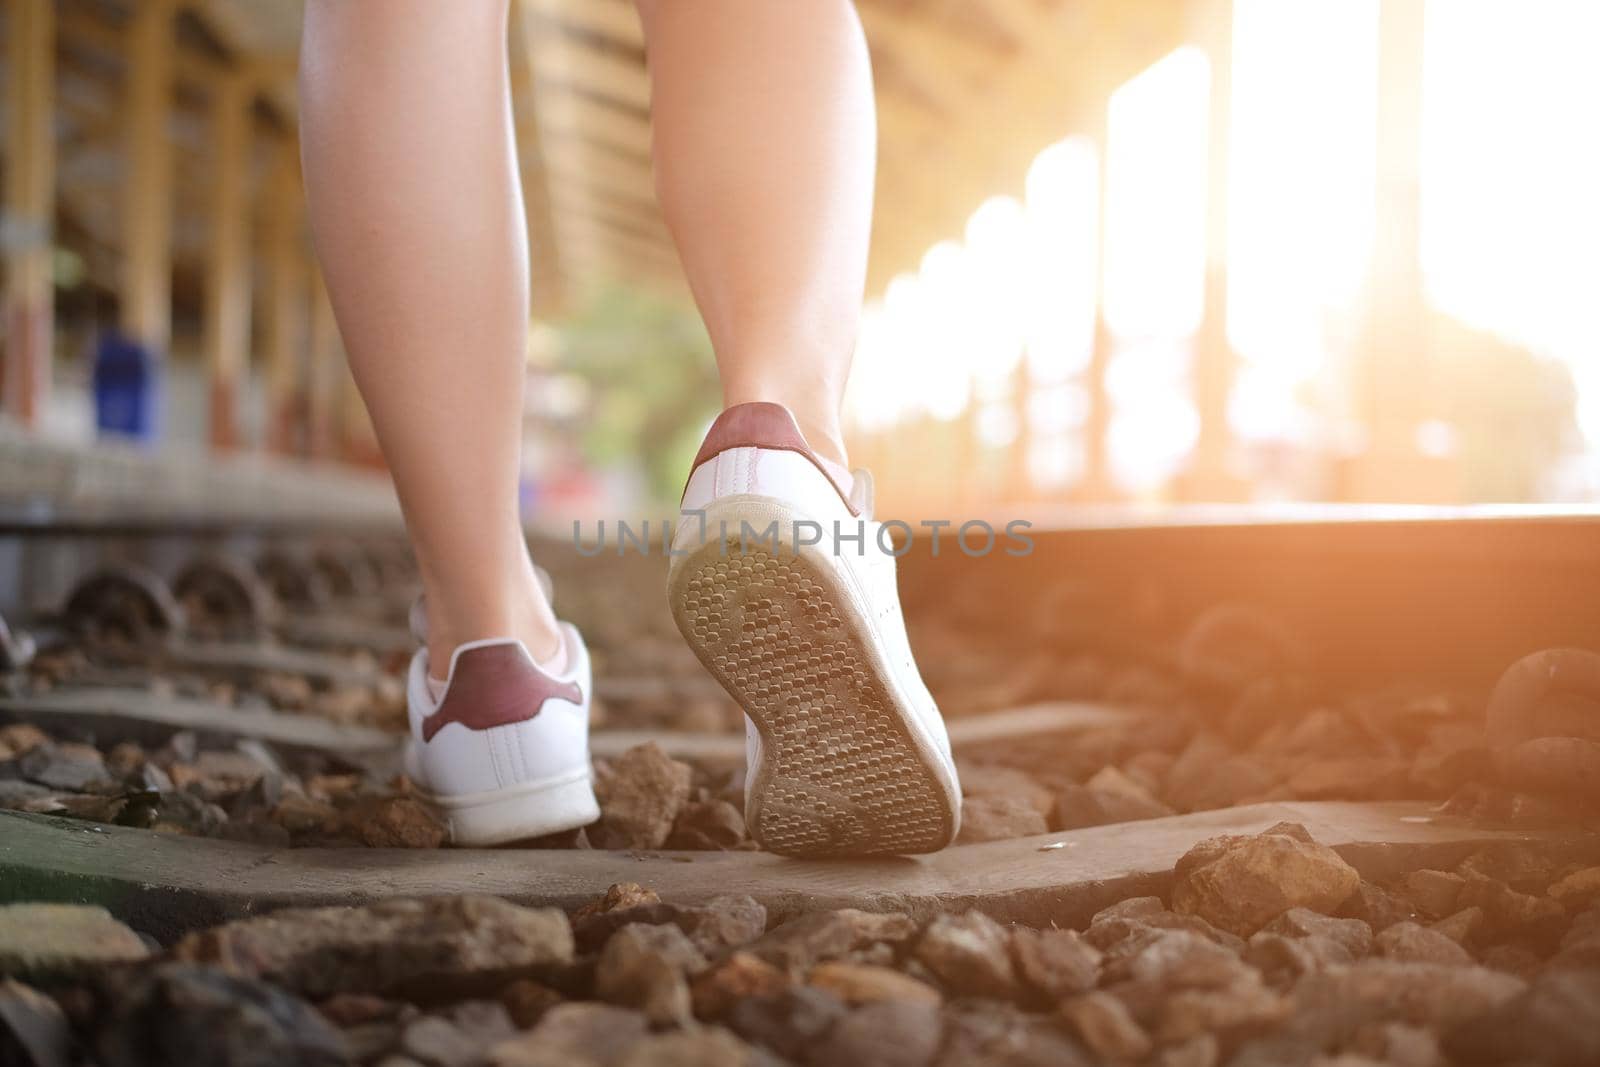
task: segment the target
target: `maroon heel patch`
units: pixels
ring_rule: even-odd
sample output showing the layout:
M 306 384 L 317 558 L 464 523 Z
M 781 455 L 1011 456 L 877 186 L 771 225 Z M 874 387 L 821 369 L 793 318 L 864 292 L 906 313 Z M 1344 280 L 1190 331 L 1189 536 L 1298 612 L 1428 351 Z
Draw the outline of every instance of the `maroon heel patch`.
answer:
M 446 725 L 454 721 L 475 732 L 527 721 L 537 717 L 546 700 L 554 698 L 581 705 L 583 692 L 576 682 L 556 680 L 538 669 L 516 644 L 502 644 L 470 649 L 457 655 L 454 673 L 444 698 L 435 712 L 422 722 L 423 742 L 429 742 Z

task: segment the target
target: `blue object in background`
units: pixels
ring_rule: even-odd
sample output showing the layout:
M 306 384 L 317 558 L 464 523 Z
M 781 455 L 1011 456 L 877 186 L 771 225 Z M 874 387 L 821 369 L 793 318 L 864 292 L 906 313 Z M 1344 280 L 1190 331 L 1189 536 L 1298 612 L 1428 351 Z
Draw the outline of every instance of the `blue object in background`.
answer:
M 101 434 L 113 434 L 145 441 L 154 440 L 158 432 L 157 420 L 160 383 L 159 358 L 150 348 L 113 331 L 103 334 L 98 342 L 93 369 L 93 383 L 97 431 Z

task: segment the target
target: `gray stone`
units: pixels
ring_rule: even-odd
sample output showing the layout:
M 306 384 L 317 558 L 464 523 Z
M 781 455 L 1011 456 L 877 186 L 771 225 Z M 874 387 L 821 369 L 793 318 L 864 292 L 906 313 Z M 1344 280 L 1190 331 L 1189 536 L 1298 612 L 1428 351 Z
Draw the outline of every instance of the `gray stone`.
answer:
M 1412 903 L 1381 887 L 1364 880 L 1337 911 L 1338 916 L 1358 919 L 1366 923 L 1374 933 L 1379 932 L 1396 922 L 1414 920 L 1419 917 L 1419 912 Z
M 114 918 L 104 908 L 85 905 L 45 904 L 13 904 L 0 907 L 0 976 L 8 975 L 27 981 L 80 977 L 108 964 L 142 960 L 150 951 L 138 934 Z
M 1538 976 L 1531 987 L 1493 1007 L 1479 1017 L 1463 1019 L 1463 1025 L 1446 1038 L 1446 1051 L 1463 1062 L 1531 1062 L 1588 1067 L 1600 1061 L 1600 970 L 1556 970 Z
M 970 764 L 963 761 L 960 766 L 960 778 L 966 809 L 974 799 L 1004 799 L 1018 801 L 1047 817 L 1055 806 L 1055 795 L 1050 789 L 1022 770 L 997 764 Z
M 1430 918 L 1437 919 L 1450 915 L 1457 910 L 1457 904 L 1465 879 L 1456 873 L 1427 869 L 1421 869 L 1407 874 L 1395 883 L 1395 891 L 1415 905 L 1421 913 Z
M 717 1027 L 707 1027 L 694 1030 L 652 1035 L 634 1045 L 619 1061 L 619 1067 L 746 1067 L 757 1062 L 753 1051 L 730 1032 Z
M 1184 870 L 1186 864 L 1180 860 L 1178 877 L 1172 893 L 1173 909 L 1181 913 L 1196 914 L 1223 929 L 1245 938 L 1290 908 L 1301 907 L 1327 912 L 1335 911 L 1359 886 L 1360 876 L 1337 853 L 1325 846 L 1270 832 L 1228 843 L 1216 850 L 1204 843 L 1193 850 L 1204 855 L 1217 854 Z
M 1304 908 L 1292 908 L 1263 927 L 1263 932 L 1298 938 L 1320 937 L 1336 943 L 1343 949 L 1350 961 L 1363 958 L 1371 952 L 1374 933 L 1366 923 L 1358 919 L 1332 917 Z
M 775 994 L 745 999 L 734 1006 L 727 1019 L 727 1025 L 745 1040 L 768 1049 L 788 1060 L 805 1062 L 809 1050 L 821 1043 L 847 1011 L 843 1002 L 830 993 L 807 986 L 795 986 Z
M 1376 952 L 1385 958 L 1399 961 L 1451 965 L 1470 965 L 1473 958 L 1454 940 L 1442 933 L 1410 922 L 1404 922 L 1390 926 L 1376 937 Z
M 1349 1041 L 1361 1027 L 1371 1023 L 1397 1021 L 1446 1030 L 1492 1012 L 1526 990 L 1526 983 L 1515 977 L 1478 966 L 1452 966 L 1370 959 L 1349 966 L 1333 968 L 1305 977 L 1294 990 L 1295 1015 L 1292 1025 L 1296 1033 L 1328 1043 Z
M 17 1067 L 69 1067 L 72 1040 L 65 1014 L 54 1000 L 17 981 L 5 979 L 0 981 L 0 1063 L 13 1064 Z
M 602 812 L 601 820 L 589 829 L 589 837 L 596 847 L 608 849 L 658 849 L 665 845 L 681 810 L 689 799 L 692 774 L 689 765 L 670 758 L 654 741 L 631 749 L 607 764 L 597 764 L 595 788 Z
M 915 958 L 937 977 L 944 987 L 956 993 L 1006 998 L 1016 995 L 1018 987 L 1017 975 L 1011 959 L 1007 929 L 979 911 L 970 911 L 960 915 L 940 915 L 930 922 L 913 950 Z
M 629 924 L 608 939 L 596 965 L 594 982 L 596 995 L 602 1000 L 639 1010 L 654 1024 L 685 1023 L 693 1016 L 688 977 L 705 969 L 708 962 L 682 931 L 671 925 Z
M 743 999 L 772 995 L 784 991 L 794 984 L 794 979 L 788 972 L 745 952 L 734 952 L 693 978 L 690 987 L 691 1001 L 695 1016 L 702 1019 L 720 1019 Z
M 486 1057 L 487 1067 L 589 1067 L 607 1067 L 618 1062 L 625 1052 L 648 1035 L 648 1024 L 643 1015 L 635 1011 L 600 1003 L 568 1003 L 552 1007 L 532 1030 L 492 1046 Z
M 963 803 L 961 825 L 957 844 L 969 844 L 1043 834 L 1050 830 L 1046 819 L 1027 798 L 1007 796 L 968 797 Z
M 111 777 L 99 752 L 93 746 L 75 743 L 39 744 L 20 757 L 18 764 L 22 777 L 51 789 L 73 791 L 83 791 L 90 786 Z
M 1157 983 L 1168 988 L 1217 988 L 1231 984 L 1250 974 L 1249 969 L 1232 951 L 1189 931 L 1152 929 L 1118 946 L 1118 951 L 1107 958 L 1103 972 L 1104 981 L 1115 982 L 1129 979 Z
M 937 1052 L 940 1039 L 940 1017 L 937 1003 L 924 1000 L 891 999 L 860 1006 L 837 1019 L 832 1027 L 808 1049 L 806 1060 L 809 1067 L 833 1067 L 846 1064 L 862 1067 L 925 1067 Z
M 186 961 L 216 964 L 315 996 L 344 992 L 383 992 L 425 988 L 445 982 L 459 992 L 500 985 L 513 979 L 550 971 L 572 961 L 573 943 L 566 916 L 557 909 L 524 908 L 493 897 L 460 896 L 456 897 L 388 901 L 357 908 L 292 909 L 230 923 L 186 937 L 175 947 L 175 956 Z
M 821 961 L 842 958 L 878 942 L 901 943 L 916 933 L 916 924 L 905 914 L 867 912 L 854 909 L 839 909 L 831 911 L 810 913 L 776 927 L 744 948 L 750 954 L 794 973 L 801 973 Z
M 1092 992 L 1064 1001 L 1060 1010 L 1084 1044 L 1097 1054 L 1109 1060 L 1121 1061 L 1142 1059 L 1154 1047 L 1151 1039 L 1120 1000 L 1105 992 Z
M 141 1067 L 161 1063 L 205 1064 L 220 1067 L 278 1067 L 289 1063 L 311 1067 L 331 1067 L 348 1063 L 340 1035 L 308 1004 L 266 983 L 213 968 L 166 963 L 140 975 L 131 986 L 120 990 L 112 1011 L 97 1035 L 99 1062 L 106 1067 Z
M 1017 974 L 1027 986 L 1051 1001 L 1093 989 L 1097 983 L 1102 953 L 1075 931 L 1018 926 L 1011 929 L 1011 957 Z
M 889 967 L 843 961 L 832 961 L 817 965 L 806 979 L 812 987 L 827 991 L 851 1006 L 888 1001 L 913 1001 L 937 1006 L 943 1000 L 940 991 L 933 986 Z
M 1101 1062 L 1064 1029 L 1064 1022 L 1022 1012 L 1010 1005 L 981 1000 L 955 1003 L 946 1009 L 944 1037 L 936 1063 L 941 1067 L 968 1067 L 973 1064 L 996 1065 L 1003 1067 L 1096 1067 Z
M 1254 1033 L 1279 1024 L 1289 1015 L 1292 1008 L 1289 998 L 1266 986 L 1251 972 L 1228 985 L 1217 988 L 1181 989 L 1166 999 L 1161 1008 L 1161 1020 L 1157 1033 L 1163 1043 L 1182 1042 L 1205 1033 L 1224 1035 L 1233 1040 L 1242 1034 Z

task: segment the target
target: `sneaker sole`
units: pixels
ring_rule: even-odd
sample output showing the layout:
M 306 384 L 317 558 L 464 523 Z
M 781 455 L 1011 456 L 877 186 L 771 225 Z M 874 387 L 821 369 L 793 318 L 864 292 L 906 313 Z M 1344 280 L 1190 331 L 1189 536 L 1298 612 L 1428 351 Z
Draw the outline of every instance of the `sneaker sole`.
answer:
M 696 655 L 757 726 L 762 742 L 762 763 L 751 770 L 746 819 L 754 840 L 771 852 L 799 857 L 899 855 L 937 851 L 952 842 L 958 827 L 959 802 L 912 723 L 916 712 L 906 704 L 878 647 L 870 623 L 853 598 L 837 565 L 815 548 L 746 543 L 736 534 L 711 538 L 674 562 L 667 591 L 675 622 Z M 752 497 L 748 502 L 720 501 L 707 512 L 711 527 L 726 518 L 729 530 L 739 531 L 741 517 L 760 531 L 776 516 L 787 531 L 794 516 L 779 502 Z
M 447 823 L 452 844 L 465 847 L 498 845 L 576 829 L 594 823 L 601 816 L 589 773 L 587 769 L 570 774 L 477 794 L 448 796 L 419 793 Z

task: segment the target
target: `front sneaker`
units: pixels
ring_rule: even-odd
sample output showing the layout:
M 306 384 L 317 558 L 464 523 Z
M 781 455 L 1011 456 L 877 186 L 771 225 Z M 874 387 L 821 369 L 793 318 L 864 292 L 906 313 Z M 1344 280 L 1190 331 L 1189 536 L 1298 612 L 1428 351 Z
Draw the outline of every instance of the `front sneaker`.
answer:
M 444 816 L 456 845 L 492 845 L 574 829 L 595 821 L 600 813 L 592 787 L 588 735 L 591 688 L 589 655 L 575 627 L 562 623 L 564 667 L 555 673 L 540 669 L 521 642 L 511 638 L 474 641 L 458 647 L 452 655 L 447 685 L 437 701 L 430 692 L 426 646 L 412 658 L 407 685 L 411 740 L 406 753 L 406 772 L 416 789 Z
M 823 468 L 786 408 L 769 402 L 731 407 L 713 423 L 688 479 L 669 566 L 668 595 L 675 622 L 700 660 L 744 710 L 747 717 L 746 821 L 754 838 L 769 851 L 798 856 L 906 854 L 936 851 L 953 841 L 959 829 L 960 790 L 943 720 L 914 663 L 901 614 L 892 555 L 872 514 L 872 482 L 867 471 L 856 471 L 851 488 L 841 488 Z

